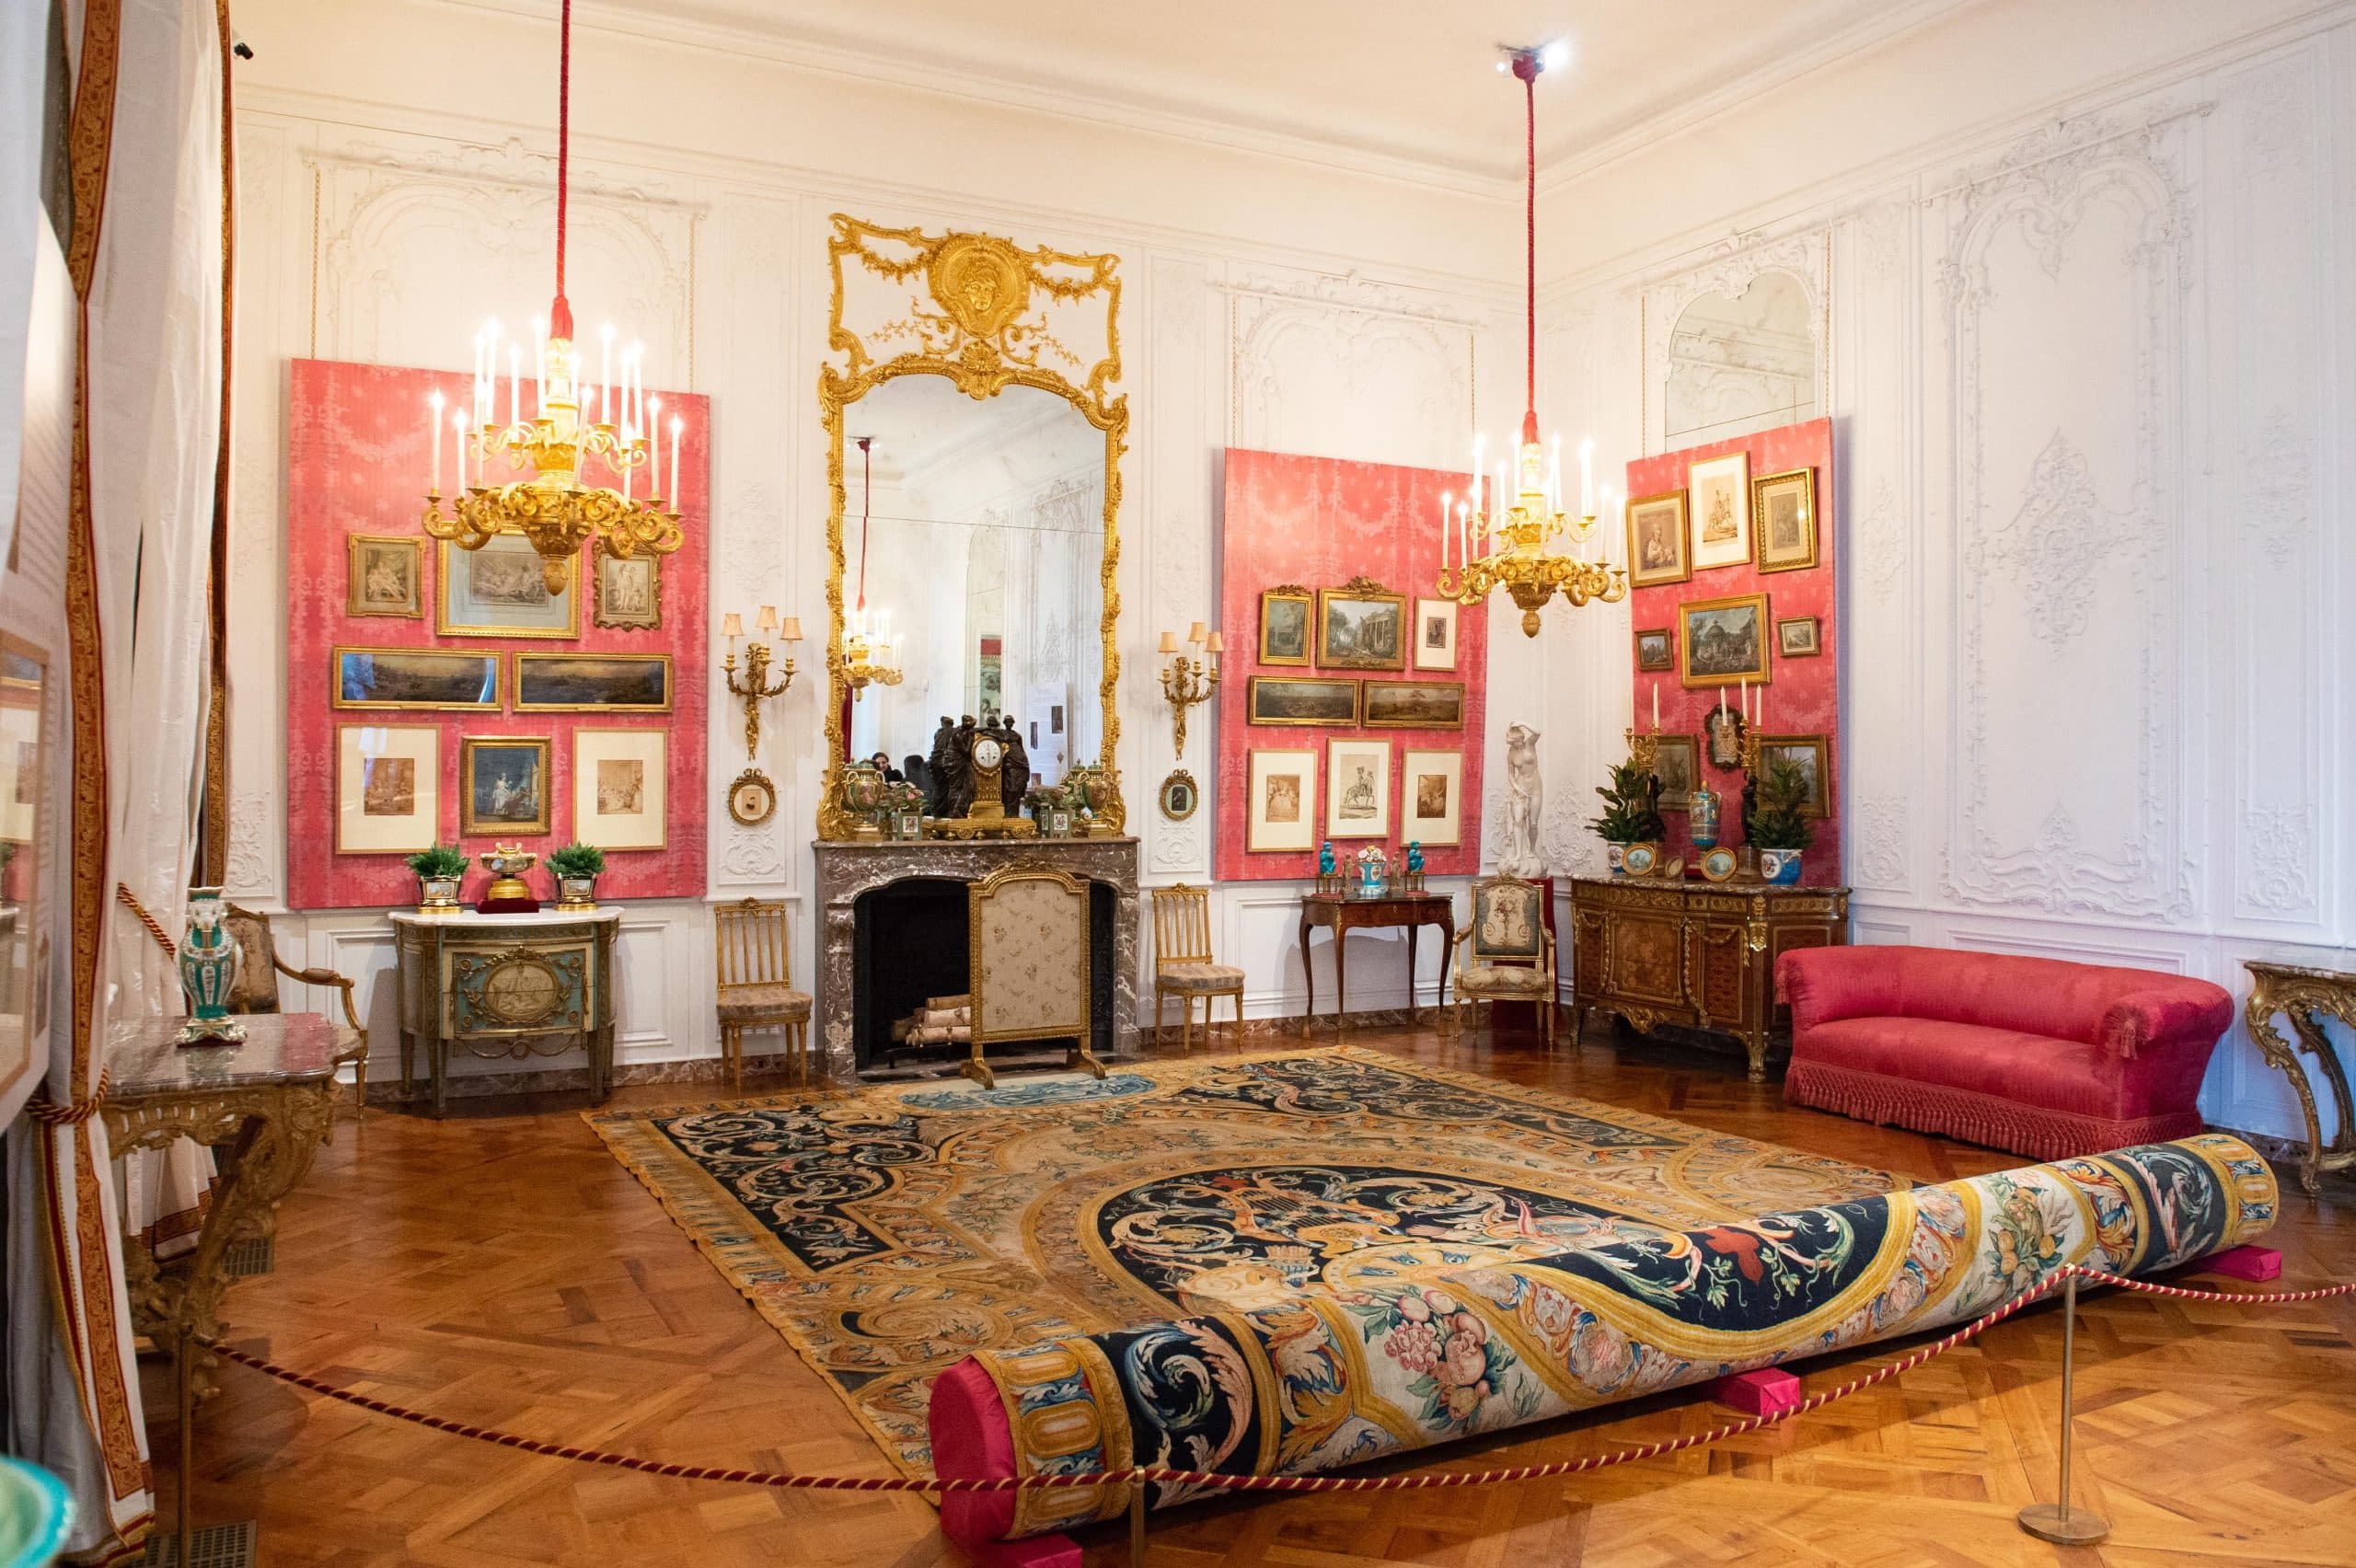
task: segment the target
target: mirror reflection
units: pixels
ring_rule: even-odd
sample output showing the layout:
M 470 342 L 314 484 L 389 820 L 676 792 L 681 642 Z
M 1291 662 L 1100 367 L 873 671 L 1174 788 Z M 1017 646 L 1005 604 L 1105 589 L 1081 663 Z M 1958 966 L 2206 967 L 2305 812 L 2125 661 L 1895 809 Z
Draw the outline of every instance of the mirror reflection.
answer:
M 1057 783 L 1072 765 L 1096 761 L 1102 749 L 1101 682 L 1105 435 L 1061 397 L 1015 384 L 979 402 L 940 375 L 912 375 L 887 381 L 845 409 L 845 632 L 885 640 L 900 683 L 868 685 L 851 705 L 849 755 L 872 760 L 934 794 L 943 786 L 930 765 L 944 725 L 996 729 L 1034 786 Z
M 1672 329 L 1664 404 L 1665 433 L 1670 445 L 1693 444 L 1815 418 L 1819 413 L 1819 352 L 1806 285 L 1790 272 L 1772 268 L 1760 272 L 1738 296 L 1713 291 L 1690 303 Z

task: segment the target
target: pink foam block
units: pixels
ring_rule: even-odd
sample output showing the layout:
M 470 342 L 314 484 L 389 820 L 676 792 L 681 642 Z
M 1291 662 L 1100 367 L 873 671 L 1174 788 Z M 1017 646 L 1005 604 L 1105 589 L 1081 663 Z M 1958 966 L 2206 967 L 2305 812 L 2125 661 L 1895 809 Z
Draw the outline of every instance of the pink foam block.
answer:
M 1722 1377 L 1710 1386 L 1713 1399 L 1752 1415 L 1771 1415 L 1798 1405 L 1802 1397 L 1800 1379 L 1787 1372 L 1771 1367 Z
M 1067 1535 L 1053 1534 L 1008 1541 L 960 1542 L 963 1549 L 982 1568 L 1081 1568 L 1082 1559 L 1079 1544 Z
M 2281 1272 L 2281 1254 L 2278 1250 L 2254 1246 L 2237 1246 L 2202 1261 L 2201 1271 L 2250 1281 L 2266 1281 L 2279 1278 Z

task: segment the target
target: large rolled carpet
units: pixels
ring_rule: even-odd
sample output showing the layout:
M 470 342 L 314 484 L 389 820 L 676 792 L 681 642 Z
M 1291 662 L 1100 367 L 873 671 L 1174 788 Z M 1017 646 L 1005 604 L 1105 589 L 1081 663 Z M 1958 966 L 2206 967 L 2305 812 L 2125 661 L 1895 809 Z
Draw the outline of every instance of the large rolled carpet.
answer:
M 905 1474 L 931 1474 L 927 1403 L 934 1375 L 967 1355 L 1088 1336 L 1192 1313 L 1247 1311 L 1378 1289 L 1412 1273 L 1554 1254 L 1586 1242 L 1652 1240 L 1774 1211 L 1854 1199 L 1900 1184 L 1888 1174 L 1611 1107 L 1346 1048 L 1120 1068 L 1102 1081 L 1065 1075 L 985 1090 L 962 1082 L 758 1100 L 679 1111 L 592 1113 L 589 1123 L 723 1274 L 836 1389 Z
M 2162 1270 L 2244 1242 L 2272 1225 L 2279 1193 L 2267 1163 L 2238 1138 L 2204 1136 L 1660 1234 L 1591 1234 L 1548 1256 L 1461 1260 L 1399 1250 L 1386 1267 L 1351 1267 L 1279 1304 L 1158 1320 L 976 1355 L 937 1378 L 933 1412 L 936 1464 L 941 1476 L 1069 1474 L 1141 1465 L 1230 1475 L 1312 1473 L 1773 1364 L 1972 1320 L 2074 1262 L 2125 1275 Z M 968 1542 L 1035 1534 L 1119 1514 L 1130 1505 L 1128 1484 L 945 1496 L 943 1528 Z M 1149 1484 L 1148 1506 L 1171 1507 L 1206 1490 L 1199 1484 Z

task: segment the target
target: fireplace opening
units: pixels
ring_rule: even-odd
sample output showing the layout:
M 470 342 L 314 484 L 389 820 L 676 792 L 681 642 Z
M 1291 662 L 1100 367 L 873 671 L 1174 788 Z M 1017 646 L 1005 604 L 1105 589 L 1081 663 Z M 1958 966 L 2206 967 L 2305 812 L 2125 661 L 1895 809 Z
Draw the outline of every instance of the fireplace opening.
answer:
M 893 1026 L 935 999 L 967 995 L 970 990 L 967 882 L 955 879 L 916 876 L 860 894 L 854 901 L 851 1018 L 856 1065 L 860 1072 L 965 1059 L 971 1047 L 965 1043 L 908 1045 L 894 1039 Z M 1090 882 L 1090 970 L 1093 1051 L 1106 1060 L 1115 1052 L 1114 986 L 1116 890 L 1107 882 Z M 1005 1043 L 994 1048 L 994 1058 L 1022 1065 L 1035 1056 L 1058 1061 L 1072 1041 Z

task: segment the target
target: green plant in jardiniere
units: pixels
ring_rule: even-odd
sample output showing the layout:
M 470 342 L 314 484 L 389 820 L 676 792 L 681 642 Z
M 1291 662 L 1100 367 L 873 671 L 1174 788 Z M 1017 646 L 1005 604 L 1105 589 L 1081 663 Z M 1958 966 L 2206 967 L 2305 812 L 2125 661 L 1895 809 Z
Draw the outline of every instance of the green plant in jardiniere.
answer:
M 1763 760 L 1761 772 L 1745 814 L 1745 839 L 1756 848 L 1805 850 L 1812 842 L 1813 829 L 1805 809 L 1810 791 L 1807 776 L 1798 765 L 1786 756 L 1769 752 Z
M 468 859 L 456 844 L 436 844 L 408 857 L 406 863 L 411 870 L 422 879 L 445 879 L 463 876 L 468 868 Z
M 554 849 L 548 858 L 548 864 L 551 871 L 558 876 L 573 878 L 593 877 L 601 874 L 605 868 L 603 851 L 596 847 L 577 842 Z
M 1610 787 L 1597 786 L 1596 792 L 1606 803 L 1603 814 L 1590 821 L 1590 827 L 1608 842 L 1621 844 L 1659 841 L 1665 835 L 1665 824 L 1657 806 L 1659 784 L 1651 773 L 1632 758 L 1611 767 Z

